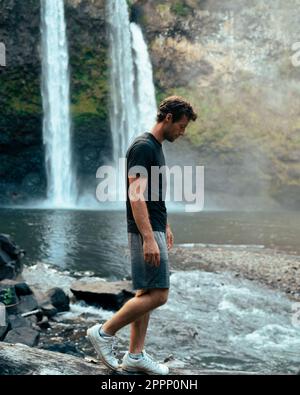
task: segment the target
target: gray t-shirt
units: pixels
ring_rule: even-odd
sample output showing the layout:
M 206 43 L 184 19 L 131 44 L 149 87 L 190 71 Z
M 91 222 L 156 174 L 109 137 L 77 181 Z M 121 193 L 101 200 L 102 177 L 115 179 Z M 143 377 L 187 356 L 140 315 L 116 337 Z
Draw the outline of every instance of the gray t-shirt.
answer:
M 149 218 L 153 231 L 166 231 L 167 217 L 167 212 L 165 202 L 166 180 L 166 173 L 164 168 L 160 169 L 163 166 L 165 166 L 165 159 L 161 143 L 150 133 L 147 132 L 136 138 L 128 149 L 126 155 L 127 163 L 126 174 L 127 202 L 126 200 L 127 214 L 127 228 L 129 233 L 139 233 L 138 229 L 133 216 L 131 205 L 129 200 L 128 191 L 129 185 L 128 174 L 133 175 L 140 175 L 147 176 L 147 187 L 145 192 L 146 202 L 149 214 Z M 135 166 L 143 167 L 147 172 Z

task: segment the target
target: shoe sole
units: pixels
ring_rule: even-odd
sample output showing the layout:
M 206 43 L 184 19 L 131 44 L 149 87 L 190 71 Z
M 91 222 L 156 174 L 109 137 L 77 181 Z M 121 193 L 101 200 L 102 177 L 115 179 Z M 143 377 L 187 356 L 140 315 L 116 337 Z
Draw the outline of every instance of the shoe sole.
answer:
M 87 332 L 87 336 L 89 340 L 92 344 L 99 358 L 104 365 L 110 369 L 114 371 L 118 371 L 119 367 L 114 367 L 109 364 L 104 358 L 100 351 L 98 350 L 98 346 L 92 332 L 94 331 L 90 329 L 88 329 Z

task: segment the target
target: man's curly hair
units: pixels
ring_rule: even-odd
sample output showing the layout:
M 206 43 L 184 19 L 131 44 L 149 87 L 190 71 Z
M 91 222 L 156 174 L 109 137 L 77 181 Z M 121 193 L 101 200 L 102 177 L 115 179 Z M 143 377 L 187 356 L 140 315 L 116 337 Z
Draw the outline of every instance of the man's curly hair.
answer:
M 196 121 L 197 115 L 194 110 L 191 104 L 183 98 L 179 96 L 170 96 L 165 99 L 160 103 L 157 115 L 157 122 L 162 122 L 165 118 L 168 113 L 171 113 L 173 117 L 173 123 L 179 121 L 184 114 L 189 120 Z

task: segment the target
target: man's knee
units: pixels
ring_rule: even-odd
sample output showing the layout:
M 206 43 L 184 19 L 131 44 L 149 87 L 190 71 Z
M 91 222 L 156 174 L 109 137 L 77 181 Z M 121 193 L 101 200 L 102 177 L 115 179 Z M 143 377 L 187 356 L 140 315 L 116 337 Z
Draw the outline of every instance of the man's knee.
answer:
M 155 289 L 151 290 L 151 295 L 156 306 L 161 306 L 167 303 L 168 299 L 169 289 Z
M 139 289 L 141 290 L 137 290 L 135 296 L 138 297 L 139 297 L 150 292 L 149 291 L 148 289 Z

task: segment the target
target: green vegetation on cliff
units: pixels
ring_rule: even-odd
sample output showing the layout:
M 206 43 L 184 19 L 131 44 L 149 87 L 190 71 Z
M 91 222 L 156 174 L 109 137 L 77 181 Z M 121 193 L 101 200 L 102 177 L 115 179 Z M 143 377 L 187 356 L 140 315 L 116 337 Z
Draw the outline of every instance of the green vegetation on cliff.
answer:
M 106 119 L 108 115 L 109 84 L 107 48 L 101 47 L 97 52 L 92 48 L 83 48 L 74 54 L 71 59 L 72 69 L 72 112 L 75 117 L 81 114 L 97 114 L 102 119 Z

